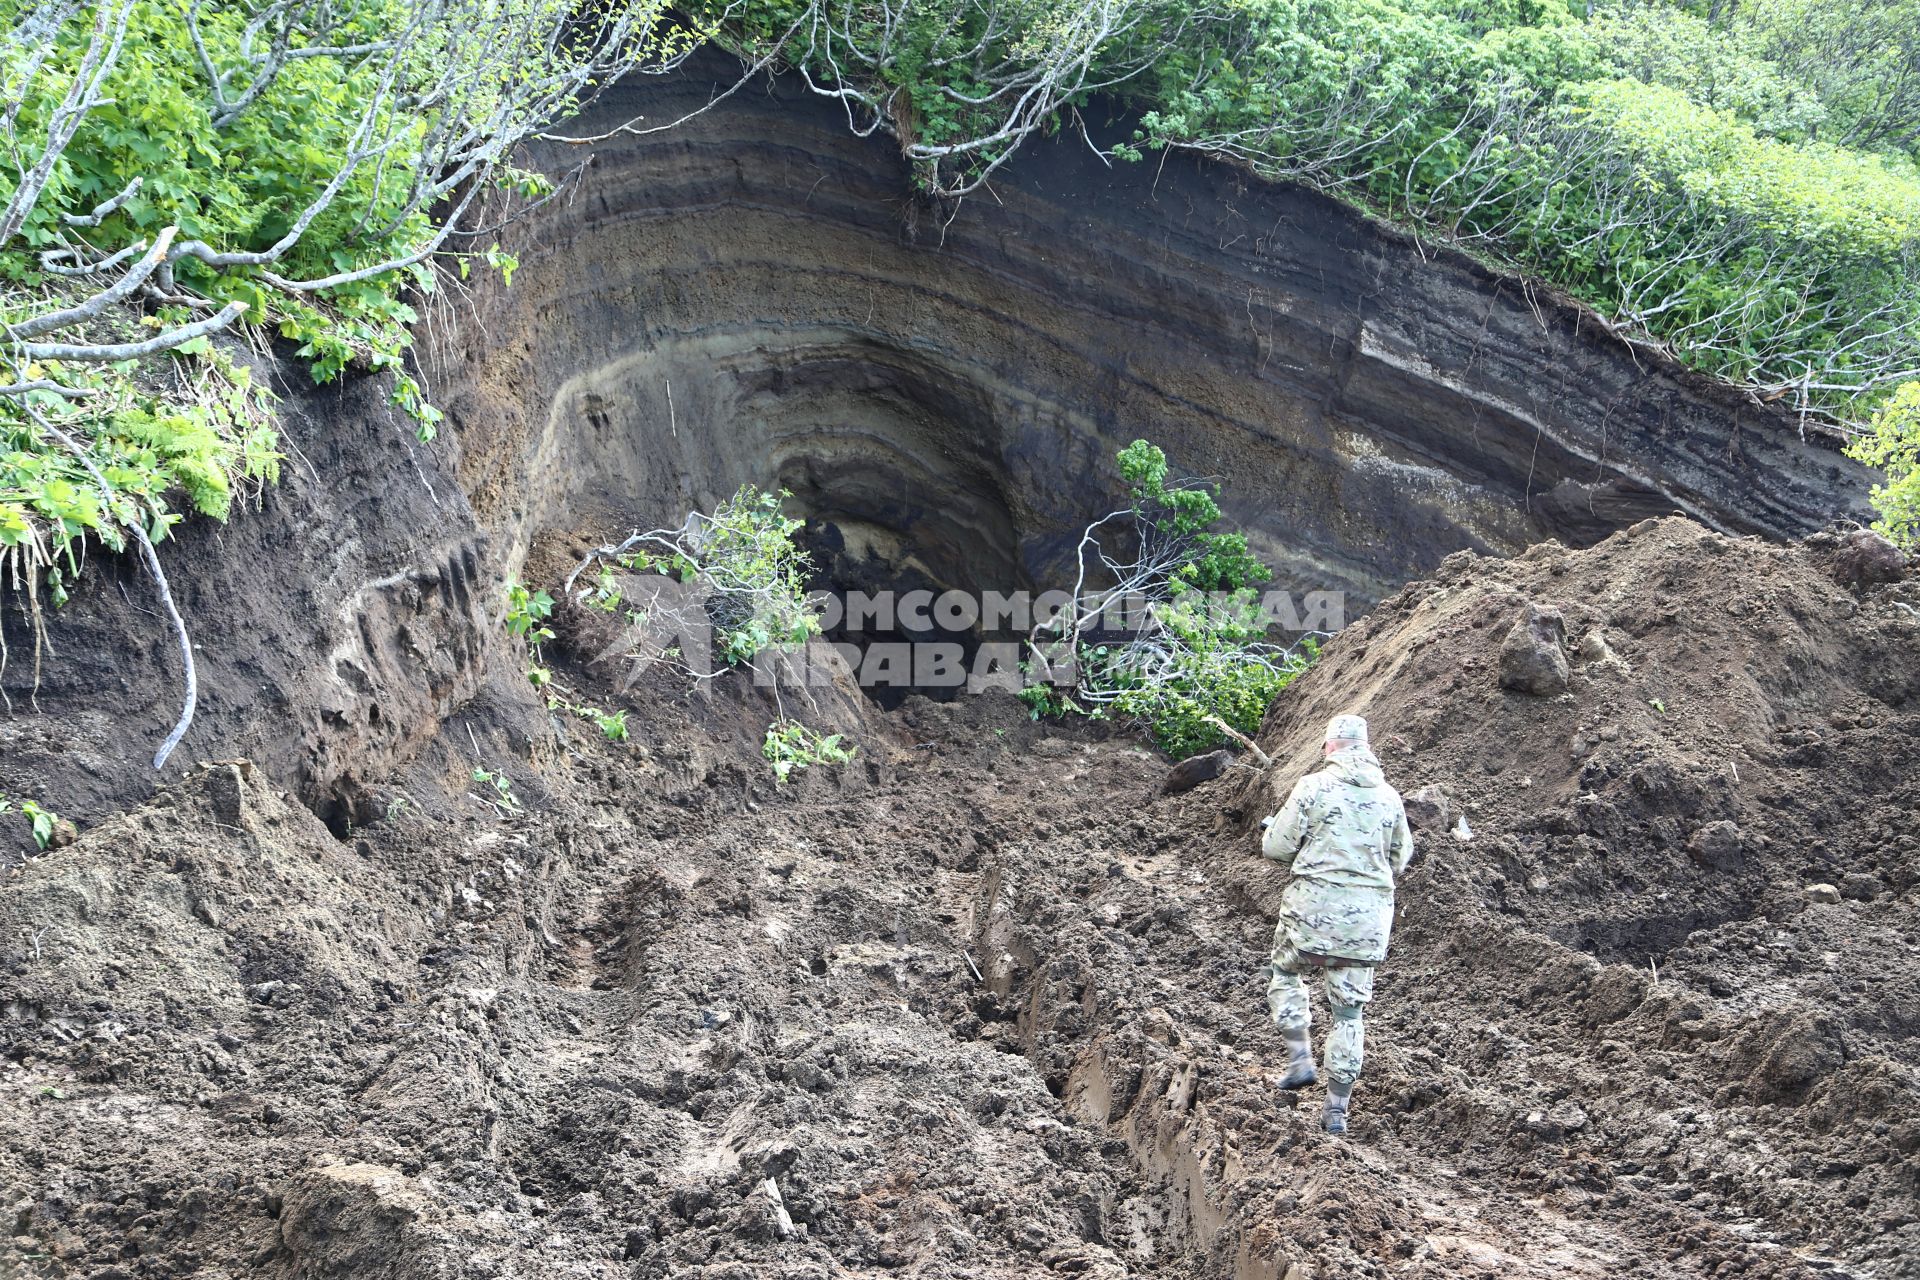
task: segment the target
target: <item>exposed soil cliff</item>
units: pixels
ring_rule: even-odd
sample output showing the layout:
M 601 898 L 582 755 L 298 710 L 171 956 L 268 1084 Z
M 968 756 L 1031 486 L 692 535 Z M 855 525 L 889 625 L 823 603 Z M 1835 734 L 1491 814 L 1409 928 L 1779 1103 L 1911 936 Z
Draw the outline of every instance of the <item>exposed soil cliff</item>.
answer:
M 517 725 L 524 740 L 535 707 L 522 678 L 494 654 L 501 644 L 499 561 L 439 450 L 417 444 L 412 427 L 388 403 L 383 382 L 361 378 L 319 389 L 289 362 L 259 367 L 282 394 L 281 426 L 289 455 L 283 480 L 223 526 L 199 519 L 182 525 L 162 548 L 173 592 L 195 640 L 200 693 L 196 722 L 164 778 L 148 762 L 180 710 L 181 661 L 146 574 L 134 558 L 94 557 L 71 603 L 46 617 L 48 649 L 40 655 L 19 596 L 0 592 L 0 618 L 11 653 L 0 679 L 13 714 L 0 716 L 0 788 L 15 797 L 34 796 L 87 823 L 139 799 L 201 758 L 246 756 L 330 821 L 346 816 L 363 781 L 380 778 L 428 746 L 452 712 L 468 708 L 482 724 Z
M 1144 434 L 1193 472 L 1223 479 L 1227 509 L 1291 586 L 1347 590 L 1357 612 L 1458 549 L 1515 552 L 1547 535 L 1582 544 L 1644 517 L 1683 511 L 1731 531 L 1801 536 L 1857 509 L 1866 489 L 1859 467 L 1803 439 L 1792 419 L 1609 338 L 1590 317 L 1451 254 L 1422 253 L 1411 241 L 1318 196 L 1180 157 L 1109 168 L 1073 137 L 1031 144 L 985 195 L 954 211 L 925 208 L 910 197 L 905 166 L 883 140 L 852 137 L 841 112 L 785 78 L 741 92 L 670 133 L 600 143 L 576 197 L 530 226 L 514 288 L 490 291 L 444 355 L 443 393 L 466 450 L 462 475 L 484 522 L 516 546 L 562 511 L 566 527 L 606 506 L 671 519 L 748 481 L 789 486 L 806 509 L 892 561 L 915 559 L 953 585 L 1053 585 L 1084 521 L 1112 505 L 1114 451 Z M 730 63 L 704 58 L 678 76 L 620 89 L 577 129 L 590 134 L 634 115 L 659 124 L 698 107 L 729 82 Z M 578 150 L 554 147 L 541 157 L 552 168 L 579 161 Z
M 177 592 L 200 645 L 202 706 L 181 758 L 247 755 L 337 826 L 365 786 L 432 741 L 448 714 L 482 695 L 475 717 L 499 745 L 540 733 L 537 708 L 496 659 L 495 594 L 545 529 L 589 540 L 646 520 L 672 522 L 750 482 L 791 488 L 830 582 L 1018 589 L 1055 587 L 1081 526 L 1114 501 L 1113 451 L 1145 434 L 1188 470 L 1221 478 L 1228 511 L 1292 589 L 1345 591 L 1349 618 L 1460 548 L 1513 552 L 1546 535 L 1582 543 L 1644 516 L 1683 510 L 1731 530 L 1800 535 L 1859 505 L 1868 477 L 1782 416 L 1604 336 L 1579 313 L 1446 253 L 1437 257 L 1322 198 L 1183 159 L 1110 169 L 1072 142 L 1036 143 L 986 198 L 937 215 L 908 196 L 904 166 L 884 143 L 850 137 L 838 112 L 782 80 L 737 94 L 673 133 L 605 142 L 572 198 L 513 228 L 525 263 L 510 290 L 491 280 L 447 303 L 422 338 L 450 430 L 420 447 L 376 381 L 316 389 L 292 362 L 259 368 L 286 397 L 287 479 L 227 527 L 190 521 L 167 548 Z M 0 611 L 12 655 L 0 683 L 13 705 L 46 713 L 0 719 L 4 782 L 27 795 L 58 773 L 66 810 L 90 820 L 152 789 L 144 758 L 178 713 L 178 665 L 137 567 L 106 563 L 50 628 L 57 656 L 37 665 L 18 609 Z M 674 77 L 618 89 L 582 132 L 642 113 L 655 123 L 707 102 L 729 65 L 705 56 Z M 582 155 L 556 146 L 540 158 L 559 172 Z

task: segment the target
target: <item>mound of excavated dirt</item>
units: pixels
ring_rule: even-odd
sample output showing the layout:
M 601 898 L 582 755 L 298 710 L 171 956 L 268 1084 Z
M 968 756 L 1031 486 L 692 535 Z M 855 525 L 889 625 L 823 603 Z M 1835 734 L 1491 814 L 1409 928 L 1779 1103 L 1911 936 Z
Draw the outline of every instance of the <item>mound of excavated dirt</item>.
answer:
M 6 873 L 0 913 L 0 1276 L 1215 1277 L 1899 1276 L 1920 1273 L 1920 1050 L 1920 841 L 1920 618 L 1912 585 L 1843 590 L 1824 573 L 1825 550 L 1728 541 L 1677 519 L 1640 526 L 1581 553 L 1547 546 L 1509 563 L 1460 556 L 1341 636 L 1275 710 L 1262 741 L 1276 761 L 1161 798 L 1166 761 L 1130 741 L 1030 721 L 1010 698 L 924 704 L 864 722 L 861 760 L 775 789 L 749 729 L 773 713 L 757 691 L 646 689 L 632 700 L 633 746 L 564 724 L 533 735 L 522 758 L 470 760 L 457 719 L 434 752 L 368 793 L 344 839 L 244 764 L 206 765 L 150 803 Z M 1252 824 L 1312 758 L 1322 719 L 1336 709 L 1369 713 L 1391 779 L 1424 795 L 1421 857 L 1403 890 L 1408 916 L 1380 980 L 1351 1136 L 1320 1135 L 1315 1094 L 1280 1092 L 1258 974 L 1283 873 L 1254 856 Z M 1563 619 L 1566 693 L 1505 690 L 1502 653 L 1517 622 L 1550 608 Z M 468 795 L 475 763 L 506 773 L 527 809 Z M 577 668 L 562 676 L 611 705 L 611 678 Z M 1472 840 L 1436 833 L 1464 814 Z M 823 717 L 871 715 L 829 700 Z

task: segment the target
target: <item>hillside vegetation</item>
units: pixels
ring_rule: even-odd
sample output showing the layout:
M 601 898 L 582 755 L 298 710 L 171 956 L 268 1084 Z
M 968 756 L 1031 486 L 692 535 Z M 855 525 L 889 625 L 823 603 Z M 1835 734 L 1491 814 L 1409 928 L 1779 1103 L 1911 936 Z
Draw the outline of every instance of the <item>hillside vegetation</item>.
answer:
M 31 593 L 45 576 L 57 605 L 91 536 L 111 548 L 160 539 L 185 510 L 225 519 L 237 490 L 275 477 L 279 461 L 270 396 L 211 334 L 286 338 L 321 383 L 351 367 L 395 372 L 393 398 L 431 439 L 437 415 L 403 357 L 424 301 L 480 264 L 510 273 L 515 263 L 493 241 L 501 223 L 540 203 L 554 184 L 511 163 L 511 149 L 535 128 L 572 113 L 617 75 L 669 65 L 690 45 L 646 0 L 586 15 L 565 0 L 384 0 L 340 6 L 324 0 L 241 3 L 193 0 L 0 0 L 0 141 L 11 159 L 0 188 L 0 568 Z

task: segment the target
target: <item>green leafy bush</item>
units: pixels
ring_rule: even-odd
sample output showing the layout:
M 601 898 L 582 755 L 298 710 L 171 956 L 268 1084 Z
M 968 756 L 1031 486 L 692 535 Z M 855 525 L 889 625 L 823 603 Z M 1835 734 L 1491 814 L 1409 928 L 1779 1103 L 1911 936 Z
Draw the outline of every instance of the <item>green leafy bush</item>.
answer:
M 1134 663 L 1096 674 L 1096 680 L 1117 693 L 1110 703 L 1111 714 L 1145 723 L 1158 747 L 1178 759 L 1223 745 L 1229 740 L 1221 724 L 1249 737 L 1257 734 L 1269 708 L 1297 676 L 1307 671 L 1319 654 L 1311 637 L 1289 651 L 1266 653 L 1238 634 L 1241 625 L 1206 618 L 1203 611 L 1176 609 L 1168 610 L 1167 625 L 1181 640 L 1164 663 L 1146 667 Z M 1105 656 L 1096 650 L 1090 657 L 1096 669 Z
M 0 141 L 10 158 L 0 177 L 0 320 L 14 341 L 0 342 L 0 566 L 38 602 L 36 575 L 50 570 L 55 604 L 92 536 L 116 551 L 136 527 L 155 540 L 189 512 L 225 520 L 235 496 L 278 478 L 272 401 L 212 333 L 233 323 L 288 340 L 320 383 L 350 367 L 394 373 L 393 399 L 430 437 L 439 416 L 404 365 L 419 302 L 435 293 L 438 263 L 485 263 L 510 276 L 512 257 L 456 236 L 484 209 L 489 219 L 552 190 L 546 179 L 514 168 L 507 155 L 524 136 L 578 106 L 621 70 L 678 56 L 690 39 L 650 0 L 581 8 L 568 0 L 378 0 L 346 6 L 303 0 L 271 5 L 133 0 L 0 0 Z
M 857 754 L 857 748 L 843 743 L 841 734 L 821 735 L 797 721 L 782 718 L 769 725 L 763 743 L 763 756 L 771 764 L 777 784 L 784 784 L 797 771 L 820 765 L 841 765 L 851 762 Z
M 71 280 L 46 270 L 39 255 L 75 241 L 64 215 L 106 202 L 138 176 L 140 190 L 85 236 L 90 249 L 106 254 L 154 238 L 165 227 L 224 250 L 257 251 L 272 244 L 330 176 L 379 67 L 347 68 L 328 58 L 300 58 L 244 115 L 218 129 L 180 13 L 163 3 L 134 4 L 124 46 L 98 104 L 52 167 L 49 183 L 13 241 L 0 247 L 0 317 L 9 324 L 92 291 L 92 279 Z M 255 388 L 245 369 L 201 340 L 175 350 L 170 367 L 40 360 L 0 373 L 0 382 L 44 382 L 89 396 L 50 390 L 0 400 L 0 542 L 37 569 L 58 563 L 77 571 L 80 541 L 91 534 L 118 551 L 122 526 L 138 519 L 159 535 L 185 511 L 226 519 L 236 487 L 278 478 L 270 398 Z M 177 265 L 175 290 L 213 301 L 244 301 L 254 322 L 279 321 L 324 381 L 355 352 L 398 354 L 415 313 L 398 295 L 414 278 L 364 282 L 312 303 L 263 287 L 254 268 L 215 270 L 190 257 Z M 362 220 L 380 221 L 401 181 L 376 182 L 371 170 L 359 176 L 286 258 L 281 269 L 303 275 L 336 271 L 340 262 L 391 255 L 424 234 L 427 218 L 417 213 L 385 237 L 346 249 Z M 17 131 L 24 138 L 43 138 L 87 43 L 88 27 L 68 22 L 35 74 L 27 74 L 27 50 L 11 49 L 0 77 L 20 95 Z M 162 305 L 147 315 L 114 311 L 94 324 L 94 339 L 136 340 L 187 316 L 185 307 Z M 240 5 L 210 8 L 203 25 L 213 58 L 231 57 L 248 15 Z M 35 410 L 81 440 L 112 489 L 103 495 L 79 461 L 54 444 L 29 413 Z M 13 194 L 8 176 L 0 173 L 0 199 Z
M 1875 488 L 1871 497 L 1880 515 L 1879 529 L 1909 551 L 1920 555 L 1920 379 L 1903 383 L 1885 402 L 1874 417 L 1870 433 L 1854 440 L 1850 451 L 1858 460 L 1886 471 L 1886 483 Z
M 767 492 L 747 483 L 709 513 L 694 512 L 679 527 L 634 533 L 618 544 L 597 549 L 573 576 L 596 564 L 595 582 L 582 593 L 583 603 L 613 613 L 622 607 L 614 569 L 668 575 L 700 590 L 706 622 L 712 625 L 717 656 L 728 665 L 744 665 L 766 650 L 798 648 L 820 632 L 820 614 L 804 583 L 812 564 L 793 539 L 804 523 L 786 516 L 782 507 L 790 492 Z
M 1115 455 L 1122 477 L 1126 481 L 1135 511 L 1150 522 L 1158 533 L 1185 541 L 1169 581 L 1170 589 L 1177 593 L 1193 590 L 1205 592 L 1235 591 L 1272 578 L 1271 570 L 1250 554 L 1245 534 L 1237 532 L 1215 532 L 1211 528 L 1223 515 L 1211 488 L 1191 485 L 1168 486 L 1168 465 L 1163 449 L 1138 439 Z
M 1160 748 L 1179 758 L 1220 745 L 1233 733 L 1255 734 L 1272 702 L 1318 655 L 1312 636 L 1290 646 L 1270 642 L 1256 585 L 1272 578 L 1271 570 L 1250 553 L 1245 534 L 1214 529 L 1223 515 L 1211 486 L 1172 481 L 1163 449 L 1138 439 L 1116 454 L 1121 476 L 1128 487 L 1131 551 L 1111 550 L 1097 536 L 1113 517 L 1094 522 L 1083 539 L 1111 581 L 1078 588 L 1068 610 L 1032 638 L 1027 683 L 1020 695 L 1036 716 L 1076 714 L 1118 718 L 1144 725 Z M 1135 624 L 1114 634 L 1106 619 L 1114 602 L 1129 603 Z
M 1714 5 L 1716 32 L 1724 41 L 1762 57 L 1794 83 L 1806 86 L 1818 97 L 1824 116 L 1816 131 L 1819 138 L 1844 146 L 1878 149 L 1920 159 L 1920 19 L 1920 0 L 1744 0 L 1737 4 Z
M 539 645 L 554 638 L 554 633 L 547 624 L 551 617 L 556 600 L 546 591 L 532 589 L 517 580 L 509 580 L 506 586 L 506 605 L 504 623 L 510 635 L 527 640 L 536 651 Z
M 1643 175 L 1718 213 L 1752 219 L 1755 232 L 1806 243 L 1810 250 L 1842 258 L 1896 256 L 1920 239 L 1920 187 L 1909 172 L 1878 155 L 1847 150 L 1822 142 L 1792 144 L 1766 135 L 1732 111 L 1701 105 L 1676 88 L 1630 80 L 1613 80 L 1568 85 L 1561 98 L 1570 115 L 1602 128 L 1615 146 L 1635 157 Z
M 723 658 L 731 664 L 745 664 L 766 648 L 795 648 L 820 632 L 819 614 L 804 585 L 811 563 L 792 539 L 805 522 L 784 516 L 781 503 L 791 494 L 765 492 L 744 484 L 731 498 L 716 508 L 695 537 L 699 577 L 715 594 L 711 609 Z

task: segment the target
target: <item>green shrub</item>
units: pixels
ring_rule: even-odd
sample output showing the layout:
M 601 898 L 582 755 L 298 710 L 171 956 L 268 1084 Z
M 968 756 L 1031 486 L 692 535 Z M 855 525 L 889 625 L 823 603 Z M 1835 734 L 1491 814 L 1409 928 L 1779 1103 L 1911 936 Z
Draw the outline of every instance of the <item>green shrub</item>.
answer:
M 796 772 L 817 765 L 841 765 L 851 762 L 857 754 L 857 748 L 843 743 L 842 734 L 821 735 L 797 721 L 782 718 L 769 725 L 763 741 L 763 756 L 771 764 L 777 784 L 784 784 Z
M 1872 499 L 1881 519 L 1876 527 L 1909 551 L 1920 555 L 1920 379 L 1903 383 L 1884 403 L 1874 417 L 1870 433 L 1856 439 L 1849 450 L 1858 460 L 1886 471 L 1886 483 L 1873 489 Z
M 745 484 L 710 513 L 693 512 L 679 527 L 635 533 L 616 545 L 598 548 L 573 575 L 597 565 L 594 583 L 582 595 L 587 605 L 613 613 L 622 607 L 613 566 L 632 572 L 663 574 L 702 588 L 707 619 L 713 626 L 717 656 L 728 665 L 743 665 L 769 649 L 793 650 L 820 633 L 820 614 L 804 583 L 812 564 L 792 538 L 804 525 L 782 512 L 788 491 L 770 492 Z
M 1755 232 L 1804 243 L 1810 250 L 1846 259 L 1899 255 L 1920 240 L 1920 182 L 1882 157 L 1818 142 L 1795 144 L 1766 136 L 1734 112 L 1698 104 L 1678 89 L 1628 79 L 1567 85 L 1561 100 L 1570 114 L 1603 129 L 1616 146 L 1640 162 L 1642 176 L 1722 214 L 1751 218 Z
M 1128 486 L 1132 524 L 1130 550 L 1110 549 L 1098 539 L 1110 516 L 1090 526 L 1081 546 L 1091 548 L 1111 581 L 1083 587 L 1061 619 L 1035 633 L 1022 697 L 1035 716 L 1076 714 L 1118 718 L 1144 726 L 1162 749 L 1179 758 L 1220 745 L 1234 732 L 1253 735 L 1276 697 L 1318 656 L 1312 637 L 1292 646 L 1269 643 L 1255 585 L 1271 578 L 1271 570 L 1250 553 L 1244 533 L 1215 531 L 1222 513 L 1211 487 L 1190 482 L 1170 483 L 1167 459 L 1159 447 L 1138 439 L 1116 455 L 1122 478 Z M 1121 636 L 1105 634 L 1105 606 L 1116 597 L 1144 603 L 1146 615 Z M 1064 686 L 1050 677 L 1064 668 L 1072 673 Z
M 804 583 L 812 564 L 792 539 L 805 522 L 784 516 L 781 503 L 791 495 L 784 490 L 773 494 L 745 484 L 716 509 L 694 536 L 698 578 L 715 593 L 710 610 L 715 621 L 721 655 L 731 664 L 744 664 L 768 648 L 796 648 L 820 632 L 819 612 Z
M 156 538 L 188 512 L 226 519 L 235 495 L 278 478 L 272 400 L 195 323 L 231 322 L 286 339 L 320 383 L 352 367 L 394 372 L 393 399 L 429 438 L 439 417 L 403 364 L 420 300 L 434 293 L 438 266 L 483 262 L 510 276 L 511 256 L 450 236 L 463 215 L 509 199 L 539 199 L 548 181 L 517 169 L 506 158 L 517 141 L 593 95 L 612 73 L 684 49 L 687 38 L 648 0 L 585 9 L 565 0 L 378 0 L 352 5 L 179 4 L 169 0 L 0 0 L 0 148 L 0 325 L 53 324 L 30 335 L 57 355 L 0 342 L 0 568 L 34 592 L 34 575 L 52 569 L 55 604 L 91 536 L 117 551 L 132 525 Z M 115 359 L 114 349 L 158 341 L 163 349 Z M 136 276 L 148 246 L 165 258 Z

